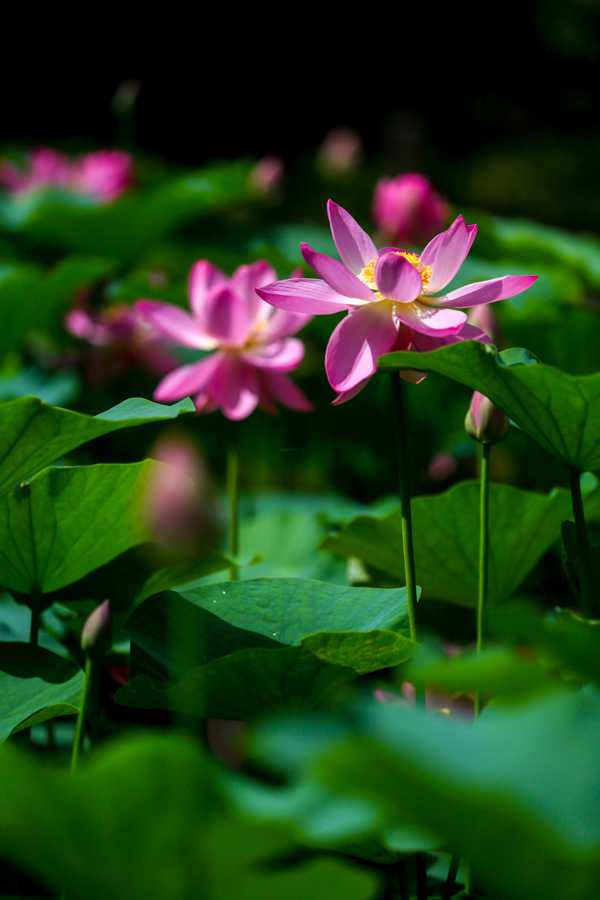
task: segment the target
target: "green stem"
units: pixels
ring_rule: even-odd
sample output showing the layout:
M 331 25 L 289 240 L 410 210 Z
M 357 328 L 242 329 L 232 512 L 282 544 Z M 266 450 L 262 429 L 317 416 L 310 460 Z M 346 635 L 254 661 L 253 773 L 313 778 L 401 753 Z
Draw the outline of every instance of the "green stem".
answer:
M 230 446 L 227 456 L 227 491 L 229 502 L 229 554 L 237 558 L 238 548 L 238 453 L 236 448 Z M 237 580 L 237 568 L 233 567 L 230 570 L 230 580 L 233 581 Z
M 412 532 L 409 479 L 408 446 L 406 433 L 402 387 L 402 382 L 398 373 L 390 373 L 390 381 L 392 394 L 399 467 L 399 485 L 401 508 L 404 564 L 409 616 L 410 634 L 413 641 L 417 641 L 416 612 L 417 597 Z
M 491 448 L 491 444 L 485 442 L 482 446 L 480 481 L 480 526 L 478 604 L 477 611 L 477 654 L 482 653 L 484 638 L 484 618 L 487 610 L 488 588 L 489 513 L 489 463 Z M 483 697 L 480 691 L 476 691 L 475 698 L 475 719 L 481 714 Z
M 31 618 L 29 642 L 29 645 L 36 646 L 38 642 L 38 637 L 41 620 L 41 599 L 39 591 L 33 590 L 31 596 Z
M 442 900 L 450 900 L 454 891 L 460 860 L 460 856 L 457 854 L 453 854 L 451 859 L 446 881 L 444 885 L 442 896 Z
M 417 900 L 427 900 L 427 879 L 426 854 L 422 852 L 416 854 L 417 895 Z
M 593 578 L 589 544 L 585 520 L 580 483 L 580 472 L 574 468 L 569 468 L 572 503 L 580 560 L 580 572 L 581 608 L 585 616 L 589 618 L 595 618 L 598 613 L 593 592 Z
M 77 718 L 75 734 L 72 750 L 71 763 L 71 774 L 75 771 L 83 744 L 85 728 L 86 710 L 91 689 L 94 673 L 94 662 L 90 657 L 86 657 L 86 661 L 84 682 L 81 696 L 80 707 Z

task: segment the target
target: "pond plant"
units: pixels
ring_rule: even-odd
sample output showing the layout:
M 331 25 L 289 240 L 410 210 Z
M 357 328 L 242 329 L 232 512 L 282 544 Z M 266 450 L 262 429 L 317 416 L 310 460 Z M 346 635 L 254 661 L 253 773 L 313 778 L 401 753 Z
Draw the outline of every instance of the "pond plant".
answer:
M 460 214 L 445 231 L 449 207 L 422 175 L 377 185 L 378 227 L 408 244 L 380 249 L 342 206 L 328 202 L 329 225 L 289 224 L 246 160 L 148 180 L 129 157 L 95 153 L 75 160 L 42 149 L 2 168 L 0 302 L 0 449 L 0 896 L 97 900 L 228 900 L 232 898 L 565 900 L 596 900 L 600 889 L 600 634 L 599 551 L 600 389 L 599 358 L 600 240 L 482 214 L 480 234 Z M 264 491 L 260 461 L 269 441 L 295 457 L 295 491 Z M 397 466 L 399 493 L 373 501 L 373 491 Z M 430 459 L 451 460 L 436 481 Z M 302 230 L 302 257 L 318 278 L 297 267 Z M 497 322 L 480 309 L 497 300 Z M 211 487 L 211 468 L 229 501 Z M 425 234 L 429 242 L 419 254 L 413 244 Z M 320 316 L 339 314 L 331 331 Z

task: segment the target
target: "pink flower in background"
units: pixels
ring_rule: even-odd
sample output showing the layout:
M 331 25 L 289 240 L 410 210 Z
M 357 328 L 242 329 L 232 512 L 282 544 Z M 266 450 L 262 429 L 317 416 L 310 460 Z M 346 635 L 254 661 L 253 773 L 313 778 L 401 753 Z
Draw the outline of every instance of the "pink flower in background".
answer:
M 393 350 L 428 351 L 444 345 L 467 339 L 490 340 L 484 332 L 466 323 L 467 314 L 453 307 L 471 307 L 504 299 L 525 291 L 538 276 L 506 276 L 470 285 L 434 297 L 454 278 L 468 253 L 475 237 L 477 225 L 468 226 L 460 215 L 448 230 L 437 235 L 426 247 L 421 256 L 388 247 L 378 251 L 371 239 L 346 211 L 329 200 L 328 211 L 333 237 L 342 262 L 317 252 L 304 243 L 300 246 L 306 261 L 321 279 L 294 278 L 257 288 L 257 292 L 265 301 L 282 310 L 298 314 L 333 314 L 347 309 L 348 314 L 333 331 L 326 351 L 325 366 L 330 385 L 339 393 L 334 404 L 345 402 L 361 390 L 376 371 L 378 358 Z M 422 375 L 403 373 L 410 380 L 421 380 Z
M 114 150 L 104 150 L 91 153 L 72 160 L 61 152 L 50 148 L 41 147 L 31 150 L 27 155 L 25 167 L 19 167 L 8 161 L 0 162 L 0 182 L 11 194 L 22 195 L 53 189 L 57 189 L 95 199 L 99 203 L 105 203 L 115 199 L 125 192 L 134 181 L 134 166 L 132 157 L 125 152 Z
M 134 180 L 134 167 L 132 157 L 126 152 L 115 150 L 102 150 L 82 156 L 72 164 L 70 176 L 70 185 L 72 190 L 78 193 L 96 198 L 100 203 L 106 203 L 119 197 L 131 186 Z
M 198 362 L 178 368 L 161 381 L 153 396 L 158 402 L 169 402 L 192 396 L 198 411 L 211 412 L 220 407 L 226 417 L 233 420 L 247 418 L 259 404 L 268 412 L 276 412 L 275 401 L 297 411 L 309 412 L 314 407 L 286 374 L 298 366 L 304 355 L 304 342 L 293 337 L 313 316 L 303 312 L 275 310 L 258 296 L 255 289 L 272 281 L 277 274 L 266 260 L 240 266 L 230 278 L 206 260 L 200 260 L 190 270 L 188 289 L 191 314 L 175 306 L 150 300 L 139 300 L 135 306 L 160 335 L 185 347 L 214 352 Z
M 374 221 L 384 236 L 384 240 L 395 245 L 418 245 L 426 242 L 433 238 L 447 222 L 450 211 L 449 205 L 435 190 L 429 179 L 420 174 L 413 173 L 398 176 L 392 179 L 383 177 L 377 182 L 374 195 L 372 212 Z
M 65 328 L 70 334 L 92 345 L 84 356 L 86 381 L 94 387 L 125 375 L 130 369 L 142 366 L 152 376 L 164 376 L 178 365 L 178 360 L 167 352 L 149 324 L 133 307 L 123 304 L 100 310 L 89 308 L 83 296 L 75 308 L 69 311 L 64 321 Z

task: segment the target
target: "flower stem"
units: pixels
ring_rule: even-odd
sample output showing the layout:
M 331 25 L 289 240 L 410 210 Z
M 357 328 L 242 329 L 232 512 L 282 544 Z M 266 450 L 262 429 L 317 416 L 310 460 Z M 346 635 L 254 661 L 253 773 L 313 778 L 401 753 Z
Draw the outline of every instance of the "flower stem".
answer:
M 87 706 L 94 676 L 94 662 L 90 657 L 86 657 L 85 675 L 80 704 L 80 708 L 78 713 L 74 740 L 72 749 L 71 762 L 71 774 L 75 771 L 83 744 Z
M 457 854 L 453 854 L 451 858 L 450 864 L 445 884 L 444 885 L 442 896 L 442 900 L 449 900 L 452 896 L 454 889 L 460 861 L 460 856 Z
M 236 447 L 230 447 L 227 456 L 227 491 L 229 502 L 229 553 L 231 557 L 236 557 L 238 553 L 238 453 Z M 230 581 L 237 581 L 237 568 L 233 566 L 230 570 Z
M 477 611 L 477 655 L 483 651 L 484 632 L 484 618 L 487 606 L 488 590 L 488 561 L 489 539 L 489 460 L 492 445 L 484 442 L 482 446 L 480 480 L 480 526 L 478 604 Z M 480 691 L 475 692 L 475 719 L 480 715 L 482 707 L 482 695 Z
M 589 543 L 586 526 L 581 491 L 579 471 L 575 468 L 569 468 L 572 503 L 580 561 L 580 574 L 581 606 L 583 614 L 589 618 L 596 618 L 598 611 L 593 589 L 593 578 Z
M 29 642 L 29 645 L 36 646 L 38 642 L 38 637 L 41 619 L 41 599 L 39 590 L 33 590 L 31 596 L 31 618 Z
M 399 470 L 399 485 L 401 508 L 404 564 L 409 616 L 410 634 L 413 641 L 417 641 L 416 614 L 416 584 L 412 532 L 409 479 L 408 451 L 401 380 L 398 373 L 390 373 L 390 378 L 397 443 Z

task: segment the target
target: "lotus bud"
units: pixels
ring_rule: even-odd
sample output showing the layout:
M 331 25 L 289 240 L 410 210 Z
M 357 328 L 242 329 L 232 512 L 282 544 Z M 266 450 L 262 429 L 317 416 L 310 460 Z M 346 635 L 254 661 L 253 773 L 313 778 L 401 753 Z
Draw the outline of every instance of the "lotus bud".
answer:
M 167 556 L 179 559 L 193 557 L 203 545 L 213 539 L 215 527 L 214 514 L 207 490 L 207 474 L 201 457 L 194 445 L 183 435 L 171 434 L 161 438 L 150 451 L 151 458 L 167 464 L 157 466 L 147 486 L 144 499 L 144 517 L 155 544 Z
M 260 196 L 275 200 L 279 200 L 283 199 L 283 188 L 285 177 L 285 164 L 282 158 L 276 155 L 269 155 L 259 160 L 253 167 L 249 175 L 249 180 L 252 187 Z
M 510 423 L 508 418 L 487 396 L 475 391 L 465 421 L 465 429 L 470 436 L 479 442 L 485 444 L 495 444 L 502 440 L 508 431 Z
M 364 157 L 363 142 L 360 133 L 351 127 L 337 127 L 328 133 L 321 144 L 316 154 L 315 163 L 317 170 L 326 177 L 342 178 L 352 175 L 359 169 Z
M 410 173 L 392 178 L 381 178 L 377 183 L 374 195 L 372 213 L 374 221 L 388 242 L 394 246 L 418 245 L 426 243 L 442 229 L 449 215 L 449 205 L 435 190 L 429 179 L 419 173 Z
M 108 598 L 90 614 L 84 625 L 81 634 L 81 646 L 86 656 L 92 659 L 102 658 L 112 645 L 112 620 Z

